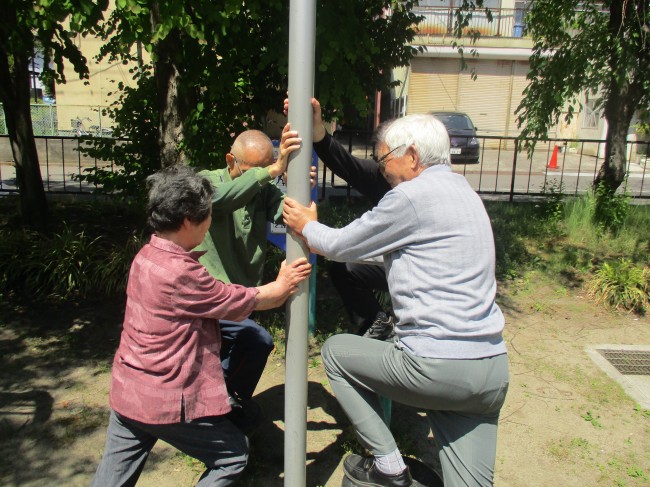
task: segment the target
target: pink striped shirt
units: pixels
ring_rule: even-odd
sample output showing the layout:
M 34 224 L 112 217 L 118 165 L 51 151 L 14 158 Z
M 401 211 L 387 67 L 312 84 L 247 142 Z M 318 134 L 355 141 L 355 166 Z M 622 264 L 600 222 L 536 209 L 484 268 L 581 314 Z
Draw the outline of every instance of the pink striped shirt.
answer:
M 153 235 L 149 243 L 142 248 L 132 263 L 127 288 L 127 303 L 121 339 L 113 363 L 110 402 L 112 409 L 128 418 L 149 424 L 166 424 L 180 422 L 183 404 L 186 420 L 229 413 L 230 408 L 219 355 L 221 343 L 218 319 L 238 321 L 245 319 L 254 309 L 257 289 L 227 284 L 212 278 L 198 260 L 202 252 L 188 252 L 172 242 Z

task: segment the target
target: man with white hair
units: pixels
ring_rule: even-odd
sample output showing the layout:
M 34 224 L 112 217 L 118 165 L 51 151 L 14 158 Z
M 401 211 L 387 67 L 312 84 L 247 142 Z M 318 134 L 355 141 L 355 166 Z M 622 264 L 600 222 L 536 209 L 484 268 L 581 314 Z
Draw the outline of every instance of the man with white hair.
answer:
M 352 454 L 344 460 L 345 476 L 357 485 L 409 486 L 414 484 L 389 428 L 383 421 L 381 397 L 426 410 L 437 444 L 445 485 L 493 485 L 498 418 L 508 389 L 509 377 L 506 347 L 502 335 L 504 318 L 496 302 L 495 253 L 491 224 L 482 202 L 462 175 L 451 171 L 449 139 L 443 124 L 430 115 L 412 115 L 381 125 L 377 135 L 377 164 L 392 188 L 373 209 L 343 228 L 334 229 L 318 223 L 315 203 L 307 208 L 290 199 L 285 199 L 284 220 L 290 228 L 305 239 L 311 250 L 337 261 L 383 260 L 396 319 L 396 341 L 389 343 L 349 334 L 334 335 L 326 341 L 321 351 L 326 371 L 336 397 L 352 424 L 362 445 L 372 453 L 371 459 Z

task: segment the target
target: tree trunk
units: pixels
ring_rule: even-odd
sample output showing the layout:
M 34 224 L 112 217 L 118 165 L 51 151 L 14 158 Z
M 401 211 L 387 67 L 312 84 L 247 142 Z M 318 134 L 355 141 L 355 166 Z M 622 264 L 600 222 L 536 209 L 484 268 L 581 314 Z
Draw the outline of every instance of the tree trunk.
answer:
M 176 29 L 172 29 L 169 34 L 154 45 L 154 69 L 158 92 L 158 106 L 160 117 L 158 142 L 159 142 L 161 166 L 165 167 L 175 164 L 186 164 L 186 154 L 179 148 L 184 138 L 184 123 L 190 109 L 191 101 L 183 84 L 182 64 L 188 61 L 183 57 L 182 38 L 180 32 Z M 161 20 L 158 4 L 153 4 L 151 12 L 151 20 L 154 31 Z
M 21 213 L 23 224 L 30 227 L 42 229 L 46 227 L 49 214 L 33 131 L 30 109 L 29 60 L 26 53 L 13 53 L 13 69 L 10 69 L 7 53 L 0 49 L 0 99 L 3 104 L 8 132 L 16 168 L 17 183 L 20 193 Z
M 613 40 L 608 62 L 610 70 L 609 85 L 606 90 L 605 115 L 608 124 L 606 138 L 605 157 L 602 165 L 594 182 L 594 187 L 603 181 L 607 190 L 606 194 L 613 194 L 625 179 L 627 156 L 627 135 L 633 115 L 642 96 L 643 90 L 642 86 L 643 80 L 630 79 L 630 73 L 621 73 L 618 44 L 615 40 L 620 36 L 623 28 L 625 2 L 618 0 L 610 4 L 609 30 Z
M 605 184 L 608 194 L 613 194 L 625 179 L 627 160 L 627 136 L 630 124 L 641 94 L 626 81 L 619 84 L 613 75 L 610 82 L 609 95 L 605 105 L 605 116 L 608 125 L 606 137 L 605 158 L 594 183 L 596 187 L 601 181 Z

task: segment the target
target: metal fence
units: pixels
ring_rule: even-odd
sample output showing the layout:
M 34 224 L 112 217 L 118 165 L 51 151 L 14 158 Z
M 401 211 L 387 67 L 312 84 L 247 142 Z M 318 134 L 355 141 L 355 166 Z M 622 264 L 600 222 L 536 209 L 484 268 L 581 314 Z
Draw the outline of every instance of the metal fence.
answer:
M 517 196 L 537 196 L 555 192 L 575 196 L 590 190 L 604 159 L 605 142 L 601 140 L 583 139 L 552 139 L 538 141 L 533 152 L 529 154 L 522 146 L 523 142 L 515 137 L 478 136 L 480 144 L 480 156 L 478 164 L 452 164 L 453 171 L 464 175 L 474 190 L 483 195 L 504 195 L 511 201 Z M 626 177 L 624 184 L 618 189 L 634 198 L 650 198 L 649 165 L 650 143 L 642 141 L 629 141 L 627 148 Z M 374 151 L 370 132 L 335 132 L 334 137 L 354 155 L 361 158 L 370 158 Z M 348 196 L 355 192 L 345 182 L 321 165 L 319 169 L 322 196 L 326 196 L 329 188 L 345 191 Z
M 85 169 L 101 167 L 111 170 L 115 169 L 114 165 L 110 162 L 101 161 L 95 158 L 84 155 L 80 150 L 84 145 L 92 144 L 93 137 L 60 136 L 36 136 L 35 139 L 44 186 L 46 191 L 50 193 L 91 194 L 97 189 L 95 185 L 77 180 L 75 176 L 83 174 Z M 13 193 L 18 192 L 15 167 L 13 160 L 9 138 L 7 135 L 0 135 L 0 193 Z M 116 143 L 120 142 L 115 138 Z
M 534 152 L 529 154 L 521 146 L 522 142 L 514 137 L 479 136 L 480 147 L 480 158 L 478 164 L 452 164 L 453 171 L 464 175 L 474 190 L 483 195 L 501 195 L 512 201 L 517 196 L 535 196 L 547 194 L 551 191 L 568 195 L 578 195 L 589 191 L 603 161 L 604 141 L 583 139 L 552 139 L 538 142 Z M 93 137 L 51 136 L 36 136 L 36 142 L 45 190 L 51 193 L 72 193 L 91 194 L 97 188 L 92 184 L 75 180 L 75 175 L 84 174 L 84 169 L 100 167 L 114 171 L 114 164 L 83 155 L 79 149 L 85 144 L 92 144 Z M 650 198 L 650 181 L 646 181 L 648 170 L 649 142 L 631 141 L 628 145 L 625 183 L 618 189 L 634 198 Z M 0 134 L 0 192 L 6 193 L 17 192 L 15 169 L 8 136 Z M 356 157 L 371 159 L 374 149 L 369 132 L 337 132 L 333 135 Z M 349 187 L 346 182 L 336 176 L 319 162 L 319 198 L 323 199 L 342 192 L 349 196 L 355 194 L 354 189 Z
M 30 107 L 34 135 L 58 135 L 58 124 L 56 108 L 52 105 L 42 105 L 32 104 Z M 0 105 L 0 134 L 7 134 L 8 132 L 4 110 L 1 103 Z

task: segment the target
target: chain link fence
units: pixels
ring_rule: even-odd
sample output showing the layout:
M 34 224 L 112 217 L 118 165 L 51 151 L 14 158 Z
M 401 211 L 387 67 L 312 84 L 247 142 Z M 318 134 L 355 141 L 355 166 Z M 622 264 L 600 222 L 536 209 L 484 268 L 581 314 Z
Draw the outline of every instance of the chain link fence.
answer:
M 102 113 L 106 107 L 100 106 L 43 104 L 31 104 L 30 107 L 34 136 L 68 136 L 77 137 L 85 135 L 102 136 L 112 136 L 112 131 L 109 118 Z M 4 106 L 0 103 L 0 135 L 8 135 Z

